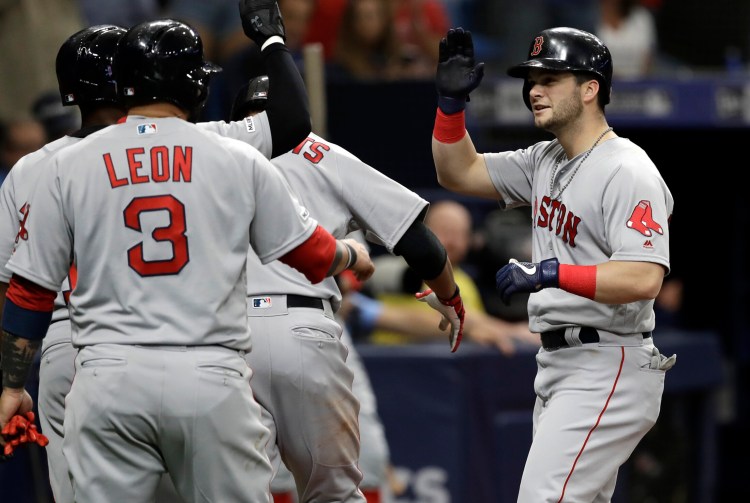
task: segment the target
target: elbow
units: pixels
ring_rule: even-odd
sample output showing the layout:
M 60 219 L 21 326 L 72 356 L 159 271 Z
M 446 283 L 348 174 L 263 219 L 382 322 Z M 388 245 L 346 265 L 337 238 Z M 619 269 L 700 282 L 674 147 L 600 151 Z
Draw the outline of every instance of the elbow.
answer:
M 635 300 L 654 300 L 658 295 L 661 289 L 662 283 L 662 278 L 648 277 L 650 278 L 645 278 L 637 283 L 634 293 Z
M 441 174 L 438 170 L 437 175 L 437 180 L 440 186 L 446 189 L 451 191 L 458 192 L 460 188 L 460 185 L 455 177 L 448 176 L 445 174 Z
M 648 300 L 655 300 L 658 295 L 661 289 L 661 280 L 657 283 L 651 283 L 650 285 L 646 285 L 645 289 L 643 293 L 644 298 Z

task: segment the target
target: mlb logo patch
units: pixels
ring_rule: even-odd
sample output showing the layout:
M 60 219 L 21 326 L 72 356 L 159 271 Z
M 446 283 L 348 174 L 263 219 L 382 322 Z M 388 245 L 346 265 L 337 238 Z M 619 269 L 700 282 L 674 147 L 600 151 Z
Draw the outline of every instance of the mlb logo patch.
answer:
M 267 94 L 269 94 L 265 91 L 255 91 L 253 94 L 252 98 L 254 99 L 261 98 L 267 98 Z
M 75 100 L 75 96 L 72 94 L 66 94 L 64 97 L 65 102 L 67 103 L 71 103 Z
M 125 96 L 133 96 L 135 95 L 135 91 L 134 88 L 130 87 L 125 87 L 127 88 L 124 88 L 123 92 Z
M 254 122 L 252 117 L 246 117 L 245 120 L 247 132 L 250 133 L 255 132 L 255 127 Z
M 155 134 L 157 131 L 157 125 L 154 123 L 147 123 L 143 124 L 138 124 L 137 127 L 137 131 L 139 135 L 150 134 Z
M 252 304 L 253 308 L 263 309 L 272 307 L 272 299 L 269 297 L 264 297 L 260 298 L 252 298 Z

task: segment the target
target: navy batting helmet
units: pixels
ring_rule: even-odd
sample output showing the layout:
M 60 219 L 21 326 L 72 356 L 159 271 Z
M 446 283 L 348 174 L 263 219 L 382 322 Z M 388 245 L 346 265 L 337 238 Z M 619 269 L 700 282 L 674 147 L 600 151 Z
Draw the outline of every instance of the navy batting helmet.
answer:
M 231 120 L 240 120 L 247 116 L 250 112 L 261 112 L 265 110 L 267 105 L 269 86 L 269 80 L 267 75 L 262 75 L 252 79 L 240 89 L 236 96 L 232 106 L 230 116 Z
M 96 25 L 79 31 L 68 38 L 59 49 L 56 59 L 56 70 L 62 104 L 66 106 L 96 103 L 117 103 L 117 92 L 112 65 L 118 41 L 127 32 L 124 28 L 114 25 Z
M 610 101 L 613 67 L 611 54 L 601 40 L 594 35 L 585 31 L 573 28 L 563 27 L 545 29 L 535 36 L 529 48 L 528 60 L 509 68 L 507 72 L 510 77 L 526 78 L 530 69 L 534 68 L 592 74 L 600 83 L 599 102 L 602 107 Z M 530 88 L 526 83 L 523 90 L 523 97 L 527 107 L 531 109 L 529 94 Z
M 215 73 L 221 71 L 220 67 L 204 60 L 202 40 L 196 31 L 189 26 L 176 20 L 165 19 L 141 23 L 129 29 L 119 42 L 115 58 L 115 75 L 118 85 L 118 93 L 125 106 L 130 107 L 156 101 L 171 102 L 195 117 L 208 98 L 210 76 Z

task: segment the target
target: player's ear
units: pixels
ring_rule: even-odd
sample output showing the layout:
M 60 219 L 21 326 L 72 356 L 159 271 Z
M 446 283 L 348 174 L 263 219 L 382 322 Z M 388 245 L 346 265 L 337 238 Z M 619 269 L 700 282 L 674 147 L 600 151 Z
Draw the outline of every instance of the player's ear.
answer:
M 590 102 L 597 99 L 600 87 L 599 81 L 595 79 L 592 79 L 585 82 L 582 87 L 582 98 L 584 102 Z

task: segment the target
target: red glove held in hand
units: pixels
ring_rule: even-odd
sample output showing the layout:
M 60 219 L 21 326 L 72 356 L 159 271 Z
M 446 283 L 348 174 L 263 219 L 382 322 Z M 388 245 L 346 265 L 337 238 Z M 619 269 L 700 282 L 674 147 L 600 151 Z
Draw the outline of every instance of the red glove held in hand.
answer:
M 456 290 L 453 296 L 448 300 L 439 299 L 435 293 L 430 289 L 416 293 L 416 298 L 420 301 L 425 302 L 443 315 L 439 328 L 444 331 L 450 324 L 451 330 L 449 338 L 451 353 L 457 350 L 462 338 L 465 316 L 465 311 L 458 286 Z
M 3 428 L 1 432 L 6 442 L 1 455 L 0 453 L 0 461 L 6 461 L 12 457 L 14 449 L 23 444 L 30 443 L 35 443 L 44 448 L 49 442 L 46 436 L 38 432 L 35 422 L 35 417 L 34 412 L 30 411 L 23 415 L 16 414 Z

